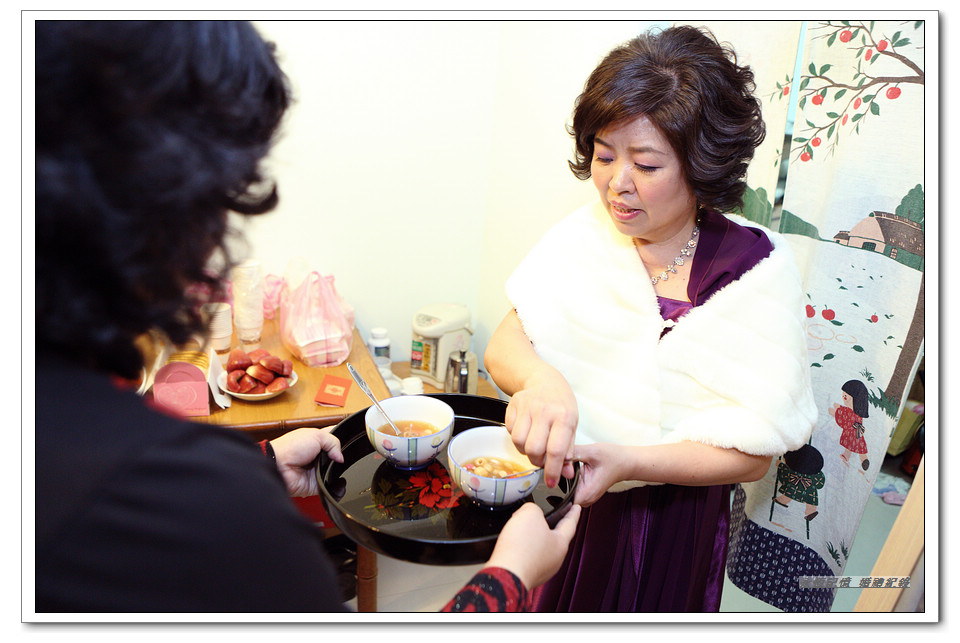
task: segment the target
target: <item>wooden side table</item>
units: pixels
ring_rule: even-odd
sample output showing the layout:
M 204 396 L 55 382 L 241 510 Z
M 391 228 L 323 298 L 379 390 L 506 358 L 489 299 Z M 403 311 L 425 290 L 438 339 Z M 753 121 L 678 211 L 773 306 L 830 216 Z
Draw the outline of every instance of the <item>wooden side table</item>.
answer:
M 298 379 L 296 386 L 276 397 L 262 402 L 249 402 L 233 398 L 229 408 L 223 409 L 212 405 L 210 416 L 194 419 L 201 421 L 246 431 L 258 439 L 272 439 L 294 429 L 304 427 L 323 427 L 335 425 L 353 413 L 369 406 L 371 402 L 356 384 L 351 387 L 344 407 L 327 407 L 316 403 L 314 399 L 324 376 L 329 374 L 351 380 L 346 363 L 350 362 L 367 382 L 374 394 L 380 398 L 389 397 L 390 393 L 358 331 L 354 328 L 351 351 L 346 361 L 338 366 L 324 367 L 310 367 L 293 357 L 282 344 L 274 320 L 266 320 L 260 347 L 279 357 L 292 360 Z M 234 341 L 236 348 L 240 343 Z

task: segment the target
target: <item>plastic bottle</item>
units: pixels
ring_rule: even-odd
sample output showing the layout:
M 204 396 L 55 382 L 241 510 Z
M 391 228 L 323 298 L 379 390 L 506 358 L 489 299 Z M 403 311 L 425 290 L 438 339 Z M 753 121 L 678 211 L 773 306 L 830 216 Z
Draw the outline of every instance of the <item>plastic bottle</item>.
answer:
M 372 328 L 370 332 L 369 347 L 375 362 L 379 363 L 384 360 L 379 360 L 376 358 L 386 358 L 387 363 L 389 363 L 390 357 L 390 349 L 391 343 L 386 329 L 381 327 Z

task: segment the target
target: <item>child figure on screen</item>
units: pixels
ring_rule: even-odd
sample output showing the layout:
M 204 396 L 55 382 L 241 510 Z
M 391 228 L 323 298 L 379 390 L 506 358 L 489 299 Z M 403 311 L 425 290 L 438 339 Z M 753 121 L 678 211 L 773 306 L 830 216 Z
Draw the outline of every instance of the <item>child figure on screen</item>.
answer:
M 867 456 L 868 448 L 864 438 L 865 430 L 862 420 L 868 417 L 868 393 L 865 385 L 857 380 L 849 380 L 841 387 L 842 393 L 842 404 L 834 403 L 829 411 L 842 431 L 839 442 L 845 448 L 841 456 L 845 464 L 849 464 L 849 460 L 852 453 L 858 454 L 860 458 L 862 471 L 866 471 L 869 466 L 869 460 Z

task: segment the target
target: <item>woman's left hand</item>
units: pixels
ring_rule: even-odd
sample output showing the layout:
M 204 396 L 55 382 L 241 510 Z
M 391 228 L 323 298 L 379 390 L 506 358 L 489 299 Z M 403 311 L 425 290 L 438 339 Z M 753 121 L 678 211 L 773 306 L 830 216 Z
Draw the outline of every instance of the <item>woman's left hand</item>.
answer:
M 586 507 L 594 503 L 614 484 L 624 479 L 623 475 L 628 462 L 629 448 L 608 443 L 594 443 L 576 446 L 574 450 L 574 460 L 580 461 L 580 480 L 574 498 L 574 503 Z
M 343 459 L 338 438 L 331 433 L 331 429 L 301 428 L 289 432 L 269 442 L 276 456 L 278 470 L 283 478 L 289 494 L 295 497 L 318 496 L 319 490 L 317 481 L 311 466 L 322 450 L 334 461 L 342 463 Z
M 605 443 L 584 444 L 574 447 L 574 459 L 581 462 L 581 477 L 574 499 L 577 504 L 588 506 L 596 501 L 613 485 L 621 481 L 642 481 L 647 483 L 704 486 L 756 481 L 764 477 L 770 467 L 772 458 L 768 456 L 746 454 L 733 448 L 721 448 L 693 441 L 646 446 L 628 446 Z

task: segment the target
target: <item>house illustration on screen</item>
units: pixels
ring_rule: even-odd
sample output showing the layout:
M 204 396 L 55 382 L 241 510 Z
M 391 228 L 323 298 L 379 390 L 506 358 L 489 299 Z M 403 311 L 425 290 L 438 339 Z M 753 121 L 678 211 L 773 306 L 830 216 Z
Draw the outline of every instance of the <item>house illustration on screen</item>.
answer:
M 923 228 L 921 224 L 899 215 L 878 211 L 874 211 L 847 231 L 843 230 L 834 235 L 833 239 L 836 243 L 879 253 L 915 268 L 921 268 L 923 256 Z

